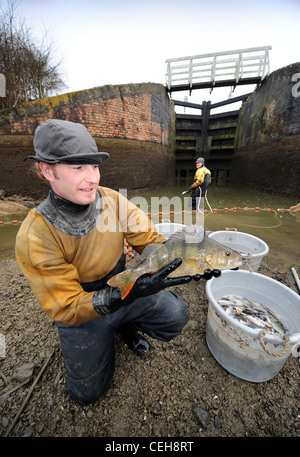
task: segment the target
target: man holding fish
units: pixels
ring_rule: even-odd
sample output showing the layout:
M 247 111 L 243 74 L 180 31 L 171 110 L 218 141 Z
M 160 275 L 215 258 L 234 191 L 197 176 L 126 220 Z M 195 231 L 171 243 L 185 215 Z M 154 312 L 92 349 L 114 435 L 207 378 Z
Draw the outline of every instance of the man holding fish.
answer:
M 186 303 L 176 292 L 164 290 L 169 287 L 188 283 L 193 279 L 207 279 L 219 275 L 222 268 L 234 268 L 240 265 L 240 258 L 231 250 L 206 239 L 201 241 L 190 232 L 186 239 L 167 240 L 157 233 L 154 225 L 143 212 L 114 190 L 99 186 L 100 175 L 99 165 L 109 157 L 108 153 L 98 151 L 95 141 L 83 125 L 66 121 L 51 119 L 37 127 L 34 138 L 35 155 L 28 157 L 34 160 L 37 171 L 50 185 L 48 197 L 36 208 L 31 210 L 22 224 L 16 238 L 16 255 L 18 262 L 38 301 L 49 317 L 55 321 L 60 337 L 67 375 L 66 380 L 67 391 L 76 401 L 87 404 L 96 400 L 108 390 L 113 379 L 115 354 L 114 349 L 115 334 L 119 334 L 138 355 L 149 352 L 149 343 L 138 331 L 143 332 L 154 338 L 168 342 L 181 332 L 189 317 Z M 148 254 L 139 266 L 125 274 L 124 239 L 141 255 L 147 248 Z M 103 214 L 114 220 L 113 224 L 104 224 Z

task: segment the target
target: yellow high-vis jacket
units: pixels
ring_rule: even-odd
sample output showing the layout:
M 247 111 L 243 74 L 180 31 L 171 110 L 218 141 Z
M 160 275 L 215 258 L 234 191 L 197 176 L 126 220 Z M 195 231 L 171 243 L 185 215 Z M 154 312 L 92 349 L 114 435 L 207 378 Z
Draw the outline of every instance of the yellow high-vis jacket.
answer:
M 21 269 L 38 301 L 48 316 L 55 321 L 70 325 L 81 323 L 99 317 L 93 307 L 92 300 L 94 292 L 86 292 L 81 284 L 100 281 L 112 272 L 122 256 L 124 249 L 124 238 L 140 254 L 148 244 L 165 242 L 165 238 L 157 233 L 154 225 L 143 211 L 138 208 L 118 192 L 104 187 L 98 187 L 96 200 L 79 213 L 68 212 L 62 207 L 56 207 L 51 198 L 51 190 L 45 201 L 36 208 L 31 210 L 23 222 L 16 237 L 16 258 Z
M 194 177 L 194 181 L 192 185 L 193 189 L 198 189 L 200 186 L 203 195 L 207 189 L 208 185 L 211 181 L 211 173 L 209 169 L 204 166 L 202 166 L 196 170 Z

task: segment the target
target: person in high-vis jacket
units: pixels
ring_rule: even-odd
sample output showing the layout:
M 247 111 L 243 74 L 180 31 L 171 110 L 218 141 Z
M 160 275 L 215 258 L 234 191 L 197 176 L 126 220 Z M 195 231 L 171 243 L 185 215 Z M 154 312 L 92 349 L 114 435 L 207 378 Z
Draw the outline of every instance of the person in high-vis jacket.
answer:
M 154 225 L 144 213 L 116 191 L 99 185 L 100 178 L 99 165 L 110 156 L 107 152 L 99 152 L 94 139 L 82 124 L 52 119 L 39 125 L 35 130 L 34 141 L 35 155 L 28 157 L 35 161 L 39 171 L 50 185 L 49 194 L 43 202 L 29 212 L 22 224 L 16 237 L 16 256 L 20 267 L 39 303 L 58 328 L 66 370 L 66 389 L 73 399 L 84 404 L 94 402 L 108 390 L 113 379 L 115 354 L 114 347 L 116 334 L 123 337 L 128 346 L 140 355 L 147 353 L 151 347 L 142 333 L 166 342 L 180 334 L 189 317 L 187 305 L 176 292 L 164 290 L 170 286 L 188 283 L 193 279 L 189 276 L 168 279 L 167 275 L 180 265 L 182 259 L 176 259 L 157 273 L 144 275 L 139 278 L 127 297 L 122 300 L 120 288 L 107 286 L 108 279 L 125 269 L 124 239 L 140 254 L 150 244 L 164 243 L 165 238 L 157 233 Z M 212 276 L 206 275 L 205 280 Z
M 194 176 L 194 181 L 188 190 L 191 194 L 192 204 L 192 210 L 200 209 L 202 212 L 204 208 L 204 199 L 208 186 L 211 181 L 211 173 L 209 169 L 205 165 L 205 158 L 198 158 L 196 161 L 196 166 L 197 170 Z

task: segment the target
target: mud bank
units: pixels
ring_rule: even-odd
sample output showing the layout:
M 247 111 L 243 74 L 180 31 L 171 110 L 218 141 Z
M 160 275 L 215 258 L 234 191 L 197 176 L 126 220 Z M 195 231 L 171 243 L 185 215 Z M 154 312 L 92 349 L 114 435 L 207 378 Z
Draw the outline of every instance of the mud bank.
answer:
M 0 261 L 0 310 L 1 316 L 0 331 L 5 337 L 6 348 L 5 357 L 0 358 L 0 435 L 5 436 L 49 354 L 55 350 L 14 426 L 9 433 L 9 437 L 184 437 L 297 437 L 300 432 L 300 393 L 299 388 L 300 362 L 291 355 L 282 369 L 271 381 L 257 384 L 244 381 L 230 374 L 215 361 L 206 344 L 205 331 L 208 302 L 205 293 L 205 281 L 175 288 L 186 300 L 190 313 L 190 319 L 181 335 L 168 344 L 150 339 L 152 350 L 147 358 L 140 358 L 133 354 L 121 340 L 116 339 L 116 369 L 112 387 L 104 397 L 92 405 L 84 406 L 75 403 L 65 392 L 65 370 L 56 327 L 44 313 L 36 301 L 14 258 L 7 258 Z M 260 271 L 296 290 L 294 278 L 290 272 L 282 273 L 268 264 L 268 258 L 264 258 Z M 31 376 L 28 382 L 20 387 L 23 378 L 18 376 L 28 363 Z M 19 387 L 7 395 L 2 394 L 14 388 Z M 138 254 L 130 262 L 138 262 Z M 203 410 L 209 414 L 198 415 Z

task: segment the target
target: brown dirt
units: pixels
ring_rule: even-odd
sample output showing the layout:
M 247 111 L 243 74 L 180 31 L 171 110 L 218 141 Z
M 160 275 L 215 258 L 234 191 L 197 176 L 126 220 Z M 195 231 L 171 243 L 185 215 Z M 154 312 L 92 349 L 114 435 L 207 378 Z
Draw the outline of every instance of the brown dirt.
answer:
M 212 356 L 206 344 L 205 333 L 208 303 L 205 293 L 205 281 L 176 288 L 189 305 L 190 320 L 181 335 L 168 344 L 150 339 L 153 349 L 147 358 L 140 358 L 133 354 L 121 340 L 116 339 L 116 369 L 112 387 L 104 397 L 91 405 L 83 406 L 75 403 L 65 392 L 64 365 L 56 327 L 39 307 L 14 258 L 7 258 L 0 261 L 0 288 L 1 292 L 0 309 L 0 333 L 4 335 L 6 348 L 5 357 L 0 358 L 0 436 L 5 436 L 11 425 L 49 353 L 54 349 L 54 353 L 34 389 L 9 436 L 55 437 L 194 437 L 295 437 L 300 435 L 300 396 L 299 385 L 300 365 L 297 358 L 290 356 L 280 371 L 272 380 L 262 383 L 250 383 L 234 376 L 221 367 Z M 261 267 L 261 271 L 297 291 L 294 279 L 290 272 L 282 273 L 270 265 L 266 257 Z M 14 376 L 15 370 L 29 363 L 33 364 L 33 377 L 29 382 L 3 398 L 3 392 L 21 384 Z M 199 406 L 209 414 L 208 423 L 203 425 L 195 412 Z

